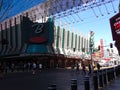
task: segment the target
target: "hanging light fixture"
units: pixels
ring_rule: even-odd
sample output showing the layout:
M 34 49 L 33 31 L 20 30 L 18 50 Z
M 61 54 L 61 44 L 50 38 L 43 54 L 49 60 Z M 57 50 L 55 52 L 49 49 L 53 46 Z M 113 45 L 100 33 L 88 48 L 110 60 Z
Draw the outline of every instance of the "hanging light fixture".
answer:
M 102 5 L 104 5 L 108 15 L 109 14 L 111 13 L 109 12 L 107 7 L 105 3 Z
M 94 9 L 93 8 L 92 6 L 91 8 L 95 16 L 98 18 L 98 17 Z
M 115 14 L 116 12 L 116 10 L 115 10 L 113 2 L 111 0 L 111 2 L 113 8 Z

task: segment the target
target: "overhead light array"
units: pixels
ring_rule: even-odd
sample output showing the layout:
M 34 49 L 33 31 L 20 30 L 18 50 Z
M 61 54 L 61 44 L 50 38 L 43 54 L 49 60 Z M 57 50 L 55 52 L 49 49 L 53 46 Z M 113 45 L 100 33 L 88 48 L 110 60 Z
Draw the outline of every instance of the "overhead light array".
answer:
M 115 10 L 113 2 L 111 0 L 110 4 L 111 2 L 114 13 L 116 13 L 116 10 Z
M 106 5 L 109 4 L 110 6 L 110 3 L 113 9 L 113 12 L 116 13 L 116 11 L 114 5 L 114 1 L 116 0 L 96 0 L 93 4 L 93 1 L 91 4 L 87 3 L 82 6 L 73 7 L 73 8 L 63 11 L 59 13 L 57 13 L 53 15 L 51 16 L 53 16 L 57 19 L 59 19 L 65 17 L 69 19 L 71 23 L 69 23 L 69 24 L 73 23 L 73 25 L 76 21 L 77 23 L 81 21 L 82 23 L 84 21 L 84 17 L 83 19 L 79 14 L 80 13 L 85 12 L 83 11 L 90 10 L 90 8 L 97 19 L 99 16 L 99 12 L 100 14 L 100 16 L 105 16 L 105 14 L 102 10 L 101 7 L 104 8 L 104 9 L 107 13 L 109 15 L 111 11 L 110 11 L 108 6 Z M 79 18 L 79 21 L 75 19 L 77 18 L 73 17 L 76 16 Z M 75 21 L 70 20 L 69 16 L 70 18 L 71 16 L 71 20 L 72 19 Z

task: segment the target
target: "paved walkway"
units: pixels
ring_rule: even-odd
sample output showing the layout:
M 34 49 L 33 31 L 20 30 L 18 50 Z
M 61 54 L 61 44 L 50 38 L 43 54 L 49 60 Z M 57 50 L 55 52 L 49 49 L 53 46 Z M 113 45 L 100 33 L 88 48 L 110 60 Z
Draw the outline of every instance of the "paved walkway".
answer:
M 113 81 L 106 86 L 102 89 L 100 90 L 120 90 L 120 76 L 119 78 L 115 78 L 117 79 Z
M 84 76 L 85 76 L 81 71 L 77 72 L 74 70 L 58 69 L 54 69 L 52 70 L 44 70 L 41 72 L 37 72 L 37 73 L 33 75 L 32 72 L 17 72 L 6 74 L 3 79 L 0 80 L 0 90 L 48 90 L 48 86 L 52 84 L 56 84 L 57 88 L 57 90 L 71 90 L 71 79 L 77 79 L 78 90 L 84 90 Z M 120 89 L 120 78 L 118 78 L 114 81 L 113 81 L 108 85 L 101 89 L 99 90 L 120 90 L 119 87 Z M 90 76 L 90 90 L 93 90 L 92 79 Z

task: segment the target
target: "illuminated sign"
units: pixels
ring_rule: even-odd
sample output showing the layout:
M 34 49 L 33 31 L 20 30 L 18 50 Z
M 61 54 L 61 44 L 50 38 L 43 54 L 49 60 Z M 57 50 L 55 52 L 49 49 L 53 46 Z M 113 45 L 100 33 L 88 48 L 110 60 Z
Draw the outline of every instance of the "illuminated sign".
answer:
M 47 40 L 46 34 L 45 23 L 35 23 L 32 25 L 32 29 L 30 39 L 30 43 L 43 43 L 47 41 Z
M 116 40 L 120 38 L 120 13 L 117 14 L 111 18 L 110 19 L 111 30 L 112 32 L 113 40 Z
M 32 25 L 32 27 L 35 33 L 38 34 L 36 33 L 41 33 L 43 30 L 44 25 L 41 23 L 42 24 L 36 23 Z

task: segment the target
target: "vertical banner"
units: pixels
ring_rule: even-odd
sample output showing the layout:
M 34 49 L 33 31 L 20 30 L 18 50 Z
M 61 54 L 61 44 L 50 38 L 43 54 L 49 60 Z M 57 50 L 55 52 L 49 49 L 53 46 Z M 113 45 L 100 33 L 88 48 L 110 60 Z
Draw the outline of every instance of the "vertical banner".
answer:
M 21 19 L 19 14 L 16 18 L 16 26 L 17 38 L 16 40 L 18 41 L 17 43 L 17 47 L 19 53 L 22 45 L 21 40 L 22 35 L 21 37 Z
M 111 18 L 110 19 L 111 30 L 112 34 L 113 40 L 119 40 L 120 38 L 120 13 L 117 14 Z
M 24 43 L 28 43 L 29 41 L 30 33 L 32 30 L 32 22 L 28 17 L 20 16 L 21 20 L 20 18 L 21 22 L 21 38 L 22 44 Z M 23 46 L 24 45 L 22 45 L 22 46 Z
M 71 43 L 70 42 L 71 39 L 70 38 L 71 34 L 70 36 L 70 31 L 67 31 L 67 49 L 70 48 Z
M 6 51 L 8 55 L 11 47 L 10 42 L 10 23 L 8 18 L 7 23 L 7 32 L 6 30 L 7 34 L 7 38 L 8 44 L 7 43 L 8 48 L 7 46 L 7 51 Z
M 27 46 L 29 42 L 30 35 L 31 29 L 32 31 L 32 26 L 33 22 L 28 18 L 30 17 L 27 17 L 20 15 L 20 22 L 21 26 L 20 24 L 21 32 L 21 47 L 20 51 L 21 53 L 25 53 L 26 51 Z
M 15 47 L 16 45 L 15 50 L 16 55 L 18 53 L 17 49 L 18 45 L 19 40 L 18 42 L 18 34 L 19 34 L 17 30 L 17 28 L 16 19 L 18 18 L 14 17 L 14 23 L 15 35 Z
M 10 54 L 11 52 L 13 47 L 13 43 L 12 36 L 13 35 L 12 32 L 12 19 L 9 20 L 10 26 Z
M 5 22 L 3 22 L 2 25 L 2 50 L 1 54 L 4 55 L 5 50 L 6 46 L 5 45 Z
M 112 35 L 113 39 L 115 42 L 115 46 L 117 47 L 119 55 L 120 55 L 120 13 L 117 13 L 116 15 L 111 18 L 110 19 L 110 23 Z
M 5 52 L 4 52 L 6 55 L 6 51 L 8 47 L 8 43 L 7 30 L 7 21 L 5 21 L 5 35 L 4 39 L 5 47 Z
M 16 47 L 16 41 L 15 28 L 15 19 L 14 16 L 11 20 L 11 29 L 12 37 L 11 35 L 12 39 L 11 37 L 12 41 L 12 49 L 13 53 Z
M 56 30 L 57 26 L 54 26 L 54 40 L 53 47 L 56 48 Z

